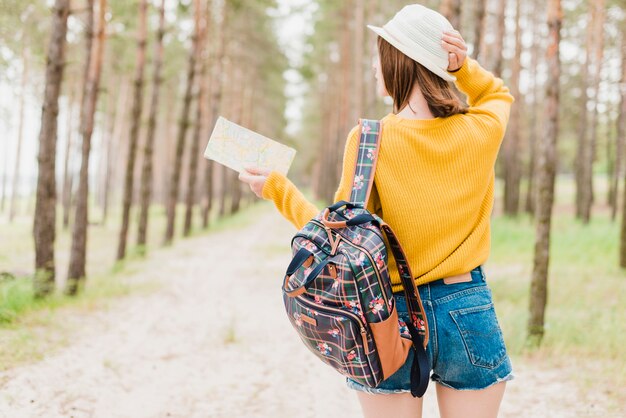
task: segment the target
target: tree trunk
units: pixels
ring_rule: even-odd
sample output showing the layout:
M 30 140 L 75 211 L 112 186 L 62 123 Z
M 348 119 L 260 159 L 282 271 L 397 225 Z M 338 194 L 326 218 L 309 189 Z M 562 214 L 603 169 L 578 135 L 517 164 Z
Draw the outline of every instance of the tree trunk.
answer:
M 112 129 L 112 134 L 109 140 L 109 152 L 107 155 L 107 178 L 104 191 L 105 193 L 103 205 L 103 224 L 106 224 L 108 217 L 109 209 L 111 201 L 111 185 L 116 183 L 118 169 L 119 164 L 117 160 L 121 154 L 120 145 L 126 142 L 125 132 L 128 132 L 127 128 L 128 118 L 128 108 L 130 85 L 126 77 L 121 77 L 120 83 Z
M 224 87 L 224 91 L 221 104 L 222 112 L 226 113 L 227 117 L 231 117 L 229 110 L 233 99 L 234 101 L 233 87 L 234 89 L 233 74 L 232 51 L 229 50 L 227 55 L 224 56 L 223 69 L 224 78 L 222 82 Z M 224 217 L 227 213 L 227 201 L 229 201 L 230 189 L 230 181 L 231 177 L 229 174 L 230 168 L 220 164 L 218 168 L 219 170 L 219 179 L 221 184 L 219 192 L 219 205 L 218 218 Z M 225 31 L 225 40 L 229 37 L 227 32 L 228 26 L 225 24 L 222 30 Z M 230 14 L 229 8 L 225 3 L 224 13 L 228 15 Z
M 440 8 L 440 13 L 446 17 L 450 22 L 454 28 L 460 31 L 461 15 L 461 0 L 442 0 Z
M 0 213 L 4 213 L 6 204 L 7 187 L 8 169 L 8 161 L 9 149 L 8 142 L 5 142 L 4 149 L 3 171 L 2 184 L 2 193 L 0 197 Z
M 624 153 L 626 146 L 626 88 L 622 87 L 620 90 L 620 103 L 618 112 L 617 123 L 616 155 L 612 177 L 611 187 L 613 196 L 611 203 L 611 216 L 614 221 L 617 213 L 618 200 L 617 198 L 619 191 L 619 178 L 622 168 L 622 164 L 624 160 Z M 622 71 L 620 83 L 621 86 L 626 86 L 626 30 L 622 24 L 621 33 L 621 63 Z M 622 252 L 624 261 L 622 266 L 626 268 L 626 243 L 623 243 L 623 247 Z M 626 235 L 626 230 L 622 232 Z M 624 187 L 626 190 L 626 182 Z
M 479 59 L 480 52 L 482 48 L 483 33 L 485 29 L 486 9 L 486 0 L 477 0 L 475 4 L 474 23 L 474 42 L 472 54 L 472 57 L 477 60 Z
M 340 74 L 339 95 L 339 110 L 338 115 L 339 119 L 338 128 L 332 134 L 330 148 L 331 152 L 324 154 L 325 159 L 328 156 L 330 166 L 328 176 L 328 184 L 325 185 L 324 194 L 324 202 L 331 202 L 336 188 L 341 176 L 342 164 L 342 153 L 332 151 L 342 149 L 347 134 L 356 121 L 351 120 L 351 114 L 352 98 L 354 94 L 350 81 L 352 77 L 351 72 L 352 63 L 355 58 L 352 53 L 352 36 L 348 25 L 343 25 L 341 31 L 339 69 Z M 352 1 L 346 1 L 341 12 L 344 21 L 349 21 L 352 14 L 352 10 L 353 6 Z
M 521 177 L 520 166 L 521 120 L 523 101 L 519 100 L 517 104 L 512 107 L 511 114 L 510 123 L 507 130 L 507 137 L 504 144 L 505 157 L 504 172 L 504 213 L 514 217 L 518 215 L 519 206 L 520 184 Z M 511 94 L 515 97 L 520 97 L 519 82 L 521 67 L 521 54 L 522 50 L 521 33 L 521 0 L 516 0 L 516 18 L 515 41 L 515 55 L 512 64 L 512 73 L 510 82 L 511 88 Z
M 365 111 L 364 115 L 373 115 L 377 114 L 378 96 L 377 98 L 376 85 L 371 78 L 366 78 L 365 88 L 366 96 Z M 367 3 L 365 10 L 367 18 L 367 21 L 377 25 L 382 19 L 380 11 L 380 0 L 376 0 Z M 376 54 L 377 50 L 376 44 L 377 36 L 372 30 L 367 30 L 366 41 L 367 48 L 365 51 L 366 56 L 369 57 Z M 369 75 L 371 70 L 371 61 L 368 60 L 368 62 L 366 74 Z
M 63 215 L 63 228 L 67 229 L 69 225 L 70 212 L 71 208 L 72 184 L 73 177 L 69 168 L 70 156 L 72 152 L 72 149 L 74 126 L 73 122 L 74 118 L 74 95 L 75 89 L 72 87 L 70 94 L 68 105 L 66 126 L 67 132 L 65 152 L 64 156 L 63 179 L 62 201 Z
M 196 62 L 198 52 L 199 32 L 199 16 L 200 0 L 194 0 L 195 19 L 194 28 L 194 32 L 192 36 L 192 46 L 188 58 L 188 68 L 185 92 L 179 125 L 174 164 L 169 187 L 169 191 L 167 207 L 167 224 L 165 238 L 165 244 L 168 245 L 172 242 L 174 235 L 176 215 L 176 207 L 179 195 L 180 177 L 187 130 L 189 126 L 189 116 L 192 98 L 192 92 L 195 78 Z
M 355 8 L 354 15 L 355 19 L 354 26 L 354 56 L 353 77 L 354 83 L 352 96 L 354 100 L 353 112 L 351 119 L 355 121 L 364 116 L 364 108 L 363 104 L 364 94 L 364 87 L 363 76 L 365 71 L 364 64 L 365 59 L 364 52 L 365 25 L 364 21 L 365 17 L 364 14 L 365 10 L 364 0 L 355 0 Z
M 590 197 L 589 208 L 587 217 L 590 217 L 592 204 L 595 201 L 593 183 L 593 164 L 597 159 L 598 114 L 599 92 L 601 80 L 601 71 L 603 67 L 604 37 L 605 15 L 605 0 L 598 0 L 593 2 L 593 6 L 595 9 L 593 49 L 594 47 L 594 58 L 592 63 L 593 101 L 593 110 L 591 114 L 591 134 L 590 139 L 591 159 L 591 163 L 589 171 L 589 183 Z
M 234 123 L 242 124 L 242 112 L 245 93 L 249 83 L 246 79 L 240 66 L 235 65 L 232 69 L 233 79 L 233 90 L 231 94 L 231 118 Z M 237 213 L 240 208 L 241 190 L 242 182 L 238 180 L 238 172 L 228 169 L 227 174 L 231 188 L 231 198 L 229 211 L 229 215 Z M 237 60 L 243 52 L 239 41 L 235 41 L 233 46 L 232 55 L 233 60 Z
M 588 27 L 586 46 L 586 59 L 583 69 L 582 80 L 590 83 L 583 86 L 583 99 L 581 103 L 580 127 L 579 132 L 579 144 L 576 157 L 576 176 L 577 180 L 576 199 L 576 216 L 585 223 L 589 223 L 593 198 L 593 164 L 595 151 L 597 111 L 597 104 L 599 81 L 599 75 L 603 48 L 602 44 L 604 0 L 589 2 L 590 12 L 590 21 Z M 592 101 L 594 110 L 591 114 L 591 118 L 589 122 L 587 107 L 589 101 Z M 588 87 L 592 88 L 591 97 L 587 93 Z
M 193 207 L 196 202 L 196 189 L 198 166 L 199 161 L 198 157 L 200 145 L 200 140 L 204 125 L 203 121 L 206 113 L 205 104 L 206 80 L 206 58 L 203 53 L 206 49 L 206 28 L 207 22 L 202 16 L 202 7 L 195 9 L 195 13 L 200 15 L 196 19 L 199 26 L 197 30 L 198 34 L 197 49 L 200 61 L 196 81 L 197 89 L 196 112 L 196 119 L 193 131 L 189 156 L 189 170 L 186 200 L 186 206 L 183 233 L 185 237 L 190 236 L 192 225 Z
M 224 37 L 226 20 L 228 16 L 226 7 L 222 7 L 222 12 L 216 23 L 215 45 L 216 51 L 212 61 L 211 72 L 211 89 L 208 121 L 210 121 L 210 133 L 217 120 L 221 108 L 223 87 L 223 80 L 222 69 L 225 52 L 225 46 Z M 210 220 L 210 214 L 213 204 L 213 181 L 214 165 L 212 160 L 207 160 L 205 168 L 205 175 L 204 180 L 206 197 L 203 209 L 202 220 L 203 228 L 208 228 Z
M 503 41 L 506 34 L 505 27 L 505 19 L 506 1 L 502 0 L 497 2 L 498 7 L 496 12 L 495 21 L 495 30 L 494 37 L 495 41 L 491 49 L 490 47 L 491 70 L 496 77 L 501 77 L 503 62 Z
M 535 168 L 536 164 L 537 144 L 540 136 L 541 118 L 542 110 L 538 103 L 543 103 L 541 96 L 540 85 L 537 75 L 538 63 L 542 49 L 542 37 L 540 32 L 541 26 L 539 20 L 531 13 L 533 40 L 531 55 L 532 100 L 532 108 L 530 109 L 529 132 L 528 144 L 529 150 L 528 185 L 525 204 L 525 211 L 534 216 L 536 196 L 534 187 L 535 183 L 536 172 Z M 530 5 L 536 13 L 543 16 L 542 2 L 535 0 Z
M 548 272 L 551 218 L 554 196 L 554 186 L 556 167 L 556 148 L 559 126 L 558 112 L 559 108 L 559 89 L 560 71 L 559 50 L 562 15 L 560 0 L 549 0 L 548 9 L 549 43 L 547 53 L 548 74 L 545 107 L 546 120 L 545 133 L 539 142 L 538 169 L 537 181 L 538 193 L 536 216 L 536 231 L 533 272 L 531 281 L 528 328 L 528 340 L 531 344 L 540 345 L 544 333 L 544 318 L 547 300 L 548 288 Z
M 165 32 L 164 5 L 165 0 L 161 0 L 159 11 L 159 22 L 154 53 L 153 81 L 152 96 L 150 103 L 150 108 L 143 163 L 141 181 L 141 207 L 138 230 L 138 237 L 137 242 L 140 247 L 145 247 L 147 243 L 147 238 L 149 207 L 151 202 L 153 178 L 153 149 L 155 140 L 156 128 L 156 120 L 158 112 L 160 87 L 162 79 L 161 73 L 163 58 L 163 39 Z
M 99 0 L 98 32 L 96 42 L 93 42 L 94 8 L 94 0 L 88 0 L 87 21 L 85 28 L 86 51 L 85 72 L 85 91 L 81 108 L 81 116 L 80 129 L 82 140 L 82 155 L 77 196 L 76 213 L 74 223 L 67 284 L 64 292 L 69 295 L 74 295 L 78 292 L 78 288 L 85 279 L 88 218 L 88 198 L 89 194 L 88 187 L 89 157 L 91 145 L 91 138 L 93 130 L 104 48 L 105 36 L 105 26 L 106 0 Z
M 23 140 L 24 114 L 24 107 L 26 95 L 26 88 L 28 80 L 29 59 L 27 47 L 24 47 L 22 53 L 23 68 L 21 82 L 21 91 L 19 103 L 19 115 L 18 130 L 16 155 L 12 185 L 12 192 L 9 211 L 9 222 L 12 222 L 16 213 L 16 208 L 19 186 L 19 179 L 21 155 L 21 151 Z M 27 35 L 23 34 L 24 38 Z
M 142 115 L 143 97 L 144 72 L 145 62 L 146 38 L 147 0 L 141 0 L 139 4 L 139 15 L 138 46 L 136 58 L 133 95 L 133 101 L 131 115 L 131 125 L 125 175 L 123 201 L 122 221 L 119 238 L 117 254 L 117 260 L 121 260 L 125 258 L 126 252 L 126 247 L 133 193 L 134 177 L 134 170 Z
M 48 295 L 54 290 L 55 270 L 54 252 L 56 209 L 56 192 L 55 169 L 57 133 L 58 100 L 62 84 L 66 43 L 67 23 L 69 12 L 69 0 L 56 0 L 54 5 L 50 39 L 47 52 L 45 82 L 44 102 L 42 108 L 41 125 L 39 137 L 38 168 L 38 175 L 36 201 L 34 217 L 35 269 L 34 288 L 34 296 L 38 298 Z

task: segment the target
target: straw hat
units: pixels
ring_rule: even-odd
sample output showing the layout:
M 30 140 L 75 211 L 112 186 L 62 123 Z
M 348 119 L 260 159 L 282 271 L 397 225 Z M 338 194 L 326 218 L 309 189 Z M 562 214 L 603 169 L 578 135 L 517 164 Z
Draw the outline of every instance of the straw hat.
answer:
M 368 28 L 372 30 L 404 54 L 416 61 L 443 79 L 449 81 L 454 81 L 457 79 L 446 71 L 449 64 L 448 53 L 441 44 L 443 31 L 453 29 L 451 23 L 441 14 L 424 6 L 417 4 L 412 4 L 404 7 L 388 22 L 382 27 L 367 25 Z

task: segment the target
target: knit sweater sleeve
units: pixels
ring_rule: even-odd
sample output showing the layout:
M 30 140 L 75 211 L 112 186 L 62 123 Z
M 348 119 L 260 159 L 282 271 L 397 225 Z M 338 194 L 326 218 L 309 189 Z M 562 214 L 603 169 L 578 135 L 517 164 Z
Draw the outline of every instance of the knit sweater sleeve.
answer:
M 321 211 L 304 196 L 300 190 L 283 174 L 273 169 L 268 176 L 265 182 L 262 192 L 263 199 L 269 200 L 273 201 L 279 212 L 299 230 L 311 219 Z M 334 202 L 341 200 L 349 200 L 353 182 L 352 178 L 358 150 L 359 130 L 358 125 L 353 128 L 348 136 L 343 153 L 343 160 L 341 178 L 338 188 L 334 195 Z
M 467 56 L 462 66 L 457 70 L 449 73 L 457 77 L 456 84 L 460 91 L 467 95 L 469 108 L 466 118 L 480 130 L 487 133 L 486 137 L 502 139 L 506 130 L 510 112 L 511 105 L 515 100 L 514 96 L 509 93 L 509 88 L 505 86 L 503 80 L 484 68 L 474 59 Z

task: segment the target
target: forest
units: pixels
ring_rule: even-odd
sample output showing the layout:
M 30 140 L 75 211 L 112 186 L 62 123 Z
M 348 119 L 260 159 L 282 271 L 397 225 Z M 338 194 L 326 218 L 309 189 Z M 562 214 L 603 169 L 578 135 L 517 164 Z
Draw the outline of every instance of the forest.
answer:
M 234 281 L 264 286 L 259 292 L 280 306 L 279 285 L 290 255 L 289 239 L 295 232 L 229 168 L 202 156 L 219 115 L 298 150 L 288 176 L 319 208 L 330 205 L 341 176 L 342 154 L 348 133 L 360 118 L 379 119 L 392 110 L 390 101 L 377 98 L 372 67 L 377 37 L 366 24 L 382 25 L 409 1 L 389 0 L 0 0 L 0 329 L 0 392 L 22 393 L 29 375 L 19 369 L 60 353 L 88 329 L 100 329 L 93 312 L 115 310 L 120 324 L 142 305 L 140 317 L 161 305 L 147 303 L 152 295 L 176 294 L 174 307 L 198 306 L 177 324 L 179 342 L 207 327 L 204 344 L 218 338 L 224 360 L 241 348 L 249 325 L 224 301 L 216 301 L 232 324 L 206 322 L 212 313 L 200 296 L 230 300 L 252 289 Z M 488 272 L 493 272 L 493 294 L 508 348 L 527 375 L 564 369 L 585 397 L 558 398 L 571 387 L 551 387 L 566 411 L 547 413 L 554 405 L 537 405 L 536 416 L 621 416 L 626 400 L 619 388 L 626 385 L 626 195 L 626 0 L 428 0 L 420 3 L 443 14 L 464 37 L 470 56 L 503 81 L 516 98 L 495 167 L 496 185 Z M 76 413 L 151 415 L 136 405 L 137 393 L 117 405 L 87 398 L 89 385 L 71 395 L 41 395 L 48 408 L 76 407 Z M 236 400 L 216 398 L 194 410 L 210 416 L 295 416 L 291 404 L 282 412 L 256 412 L 252 403 L 235 408 Z M 29 405 L 26 398 L 40 395 L 34 387 L 30 396 L 0 397 L 0 415 L 15 408 L 28 416 L 48 416 L 46 407 Z M 504 414 L 517 417 L 515 408 L 524 400 L 521 387 Z M 203 395 L 182 384 L 179 400 Z M 138 360 L 128 357 L 118 368 L 130 371 Z M 148 399 L 158 399 L 165 389 L 154 387 Z M 271 344 L 259 350 L 272 363 Z M 169 406 L 157 402 L 153 414 L 162 414 Z M 191 344 L 198 362 L 206 352 Z M 230 284 L 209 285 L 214 276 Z M 106 370 L 116 368 L 114 360 L 104 360 Z M 73 370 L 69 359 L 56 365 Z M 183 378 L 171 371 L 171 384 Z M 307 380 L 322 383 L 313 371 Z M 232 258 L 240 248 L 246 259 Z M 276 323 L 284 312 L 271 312 Z M 569 370 L 584 359 L 582 370 Z M 183 407 L 174 416 L 189 416 Z M 61 416 L 72 411 L 54 409 Z

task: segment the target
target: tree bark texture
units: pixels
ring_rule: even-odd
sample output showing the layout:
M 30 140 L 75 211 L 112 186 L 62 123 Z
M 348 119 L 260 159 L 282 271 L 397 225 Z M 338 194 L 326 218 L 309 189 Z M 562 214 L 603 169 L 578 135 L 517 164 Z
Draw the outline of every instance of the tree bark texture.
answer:
M 141 180 L 141 189 L 140 193 L 141 199 L 141 205 L 138 229 L 137 245 L 145 247 L 147 243 L 147 238 L 149 211 L 152 193 L 153 177 L 153 152 L 156 130 L 160 88 L 162 80 L 161 76 L 163 57 L 163 38 L 165 33 L 164 4 L 165 0 L 161 0 L 159 11 L 159 23 L 154 50 L 153 79 L 153 84 L 145 146 Z
M 461 0 L 442 0 L 440 8 L 440 13 L 446 17 L 450 22 L 455 29 L 461 31 L 460 27 L 461 19 Z
M 559 126 L 558 112 L 559 108 L 559 93 L 560 65 L 559 56 L 560 30 L 562 23 L 562 12 L 560 0 L 549 0 L 548 9 L 549 43 L 546 56 L 549 72 L 547 82 L 545 108 L 546 119 L 545 133 L 539 141 L 538 168 L 537 182 L 538 194 L 535 223 L 536 229 L 533 270 L 532 274 L 529 306 L 528 339 L 529 343 L 539 345 L 544 335 L 545 313 L 548 295 L 548 278 L 551 217 L 554 198 L 554 185 L 556 169 L 556 149 Z
M 167 224 L 164 242 L 168 245 L 172 242 L 175 230 L 176 208 L 179 196 L 179 191 L 183 154 L 185 146 L 187 130 L 189 126 L 189 117 L 196 70 L 196 60 L 198 49 L 198 27 L 199 23 L 197 20 L 199 14 L 195 13 L 195 23 L 194 32 L 192 36 L 192 46 L 188 58 L 188 67 L 185 91 L 179 124 L 174 163 L 169 189 L 167 208 Z M 200 0 L 194 0 L 194 6 L 196 11 L 200 6 Z
M 194 12 L 199 15 L 196 19 L 198 26 L 198 54 L 200 61 L 198 65 L 196 81 L 197 88 L 196 101 L 196 114 L 189 156 L 189 170 L 186 199 L 186 205 L 183 234 L 186 237 L 190 235 L 192 227 L 193 208 L 196 200 L 196 187 L 199 161 L 198 157 L 200 145 L 201 134 L 203 130 L 206 111 L 205 105 L 206 79 L 206 59 L 205 55 L 206 47 L 206 20 L 202 15 L 202 9 L 201 7 Z
M 209 96 L 210 101 L 208 118 L 211 128 L 215 126 L 222 104 L 223 81 L 224 79 L 222 72 L 225 49 L 224 35 L 227 16 L 227 10 L 224 6 L 215 26 L 215 53 L 211 65 L 211 81 L 210 85 L 211 92 Z M 213 177 L 214 169 L 214 165 L 212 160 L 207 160 L 205 168 L 205 176 L 204 180 L 206 197 L 205 204 L 203 208 L 202 221 L 203 228 L 208 228 L 210 221 L 210 213 L 213 206 L 213 185 L 214 181 Z
M 139 17 L 138 46 L 136 58 L 133 92 L 133 101 L 131 115 L 131 125 L 125 175 L 123 199 L 122 221 L 119 238 L 117 254 L 117 260 L 121 260 L 125 258 L 128 231 L 130 219 L 130 211 L 132 203 L 134 180 L 135 163 L 137 151 L 137 147 L 142 116 L 144 75 L 146 40 L 147 0 L 141 0 L 139 4 Z
M 504 147 L 505 154 L 504 169 L 504 213 L 514 217 L 518 215 L 520 195 L 521 169 L 521 119 L 523 102 L 521 99 L 518 104 L 512 107 L 511 112 L 510 124 L 508 126 Z M 516 4 L 515 54 L 512 64 L 512 73 L 510 82 L 511 88 L 511 94 L 516 98 L 520 97 L 519 83 L 521 68 L 521 55 L 522 51 L 521 30 L 521 0 L 515 0 Z
M 622 72 L 620 82 L 620 102 L 618 111 L 616 147 L 615 157 L 610 188 L 611 189 L 609 203 L 611 207 L 611 218 L 614 220 L 617 214 L 619 187 L 619 179 L 624 159 L 624 154 L 626 150 L 626 25 L 622 25 L 620 32 L 621 40 L 621 68 Z M 623 257 L 626 260 L 626 252 Z M 626 267 L 626 261 L 623 266 Z
M 17 208 L 17 200 L 19 193 L 19 185 L 21 154 L 23 139 L 24 117 L 24 109 L 26 94 L 26 87 L 28 82 L 29 56 L 28 48 L 24 46 L 22 56 L 23 68 L 21 82 L 21 93 L 19 103 L 19 113 L 17 145 L 13 179 L 12 192 L 9 211 L 9 222 L 12 222 L 15 216 Z M 27 35 L 23 34 L 24 38 Z
M 99 0 L 98 31 L 96 42 L 93 42 L 93 19 L 94 0 L 88 0 L 87 24 L 85 28 L 86 51 L 85 72 L 85 91 L 81 111 L 80 129 L 82 140 L 82 154 L 77 195 L 76 213 L 74 222 L 67 283 L 65 293 L 69 295 L 75 295 L 86 276 L 86 259 L 88 219 L 88 201 L 89 191 L 88 186 L 89 158 L 99 86 L 105 39 L 105 24 L 106 0 Z
M 602 56 L 604 0 L 589 1 L 590 15 L 586 43 L 586 60 L 583 68 L 582 81 L 589 84 L 583 84 L 583 99 L 581 103 L 581 109 L 579 135 L 579 141 L 576 158 L 576 216 L 586 224 L 590 221 L 593 198 L 593 166 L 597 127 L 597 107 L 599 80 Z M 593 103 L 593 109 L 590 116 L 587 106 L 589 102 Z M 591 86 L 591 94 L 586 93 Z
M 477 0 L 474 5 L 475 8 L 474 13 L 474 38 L 472 56 L 474 59 L 478 60 L 482 49 L 483 38 L 483 34 L 485 29 L 486 9 L 486 0 Z
M 38 298 L 48 295 L 54 290 L 55 270 L 54 250 L 56 210 L 56 191 L 55 168 L 57 133 L 57 120 L 59 109 L 58 101 L 63 78 L 67 28 L 67 21 L 70 7 L 69 0 L 56 0 L 52 12 L 52 26 L 50 40 L 48 46 L 46 64 L 44 101 L 42 107 L 41 126 L 39 136 L 38 167 L 38 174 L 33 234 L 35 245 L 35 266 L 34 295 Z

